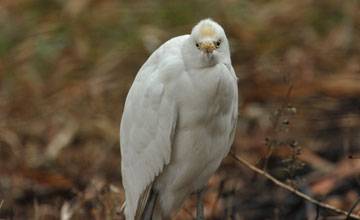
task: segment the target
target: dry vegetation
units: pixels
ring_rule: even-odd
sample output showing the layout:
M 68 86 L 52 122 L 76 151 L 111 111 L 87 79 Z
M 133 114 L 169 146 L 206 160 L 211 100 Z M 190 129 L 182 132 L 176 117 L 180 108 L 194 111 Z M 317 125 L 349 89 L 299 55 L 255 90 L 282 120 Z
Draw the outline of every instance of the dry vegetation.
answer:
M 344 210 L 350 210 L 360 196 L 360 2 L 356 0 L 300 0 L 242 1 L 228 0 L 220 2 L 191 0 L 122 1 L 108 0 L 97 1 L 91 0 L 76 1 L 70 0 L 2 0 L 0 4 L 0 219 L 123 219 L 119 210 L 124 198 L 121 183 L 119 144 L 118 139 L 119 125 L 125 97 L 137 71 L 152 51 L 169 38 L 190 32 L 192 26 L 202 18 L 211 17 L 223 25 L 231 42 L 233 64 L 239 79 L 240 96 L 242 100 L 237 135 L 233 148 L 234 153 L 245 158 L 253 164 L 268 171 L 273 176 L 296 187 L 310 196 Z M 245 167 L 238 167 L 229 156 L 207 186 L 205 213 L 208 219 L 345 219 L 333 212 L 320 208 L 286 191 Z M 195 197 L 191 197 L 176 219 L 194 219 Z M 353 213 L 360 214 L 360 206 L 354 208 Z

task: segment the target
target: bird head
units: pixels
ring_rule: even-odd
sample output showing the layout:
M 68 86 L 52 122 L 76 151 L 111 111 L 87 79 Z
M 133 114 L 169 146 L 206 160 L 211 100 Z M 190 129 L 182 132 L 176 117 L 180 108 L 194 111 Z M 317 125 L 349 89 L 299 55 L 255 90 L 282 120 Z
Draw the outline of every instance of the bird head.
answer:
M 193 49 L 192 52 L 194 56 L 199 57 L 205 66 L 214 65 L 220 61 L 226 59 L 230 59 L 229 47 L 227 39 L 225 33 L 223 29 L 219 24 L 214 21 L 210 19 L 206 19 L 199 22 L 192 30 L 190 37 L 190 45 Z

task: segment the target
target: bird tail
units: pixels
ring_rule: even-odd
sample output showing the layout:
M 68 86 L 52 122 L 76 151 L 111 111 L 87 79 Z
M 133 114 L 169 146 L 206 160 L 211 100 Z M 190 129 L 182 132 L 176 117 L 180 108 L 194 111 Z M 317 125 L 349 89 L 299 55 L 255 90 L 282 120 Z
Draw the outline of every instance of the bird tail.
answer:
M 125 201 L 121 207 L 120 212 L 122 212 L 125 216 L 126 220 L 140 220 L 143 216 L 147 203 L 152 186 L 152 183 L 150 183 L 142 193 L 139 198 L 137 207 L 134 208 L 136 208 L 136 212 L 134 213 L 128 213 L 129 210 L 127 209 L 130 208 L 125 206 L 127 206 L 127 202 Z
M 141 195 L 141 196 L 139 200 L 135 219 L 137 220 L 142 218 L 147 205 L 148 200 L 152 186 L 152 182 L 151 184 L 149 184 Z

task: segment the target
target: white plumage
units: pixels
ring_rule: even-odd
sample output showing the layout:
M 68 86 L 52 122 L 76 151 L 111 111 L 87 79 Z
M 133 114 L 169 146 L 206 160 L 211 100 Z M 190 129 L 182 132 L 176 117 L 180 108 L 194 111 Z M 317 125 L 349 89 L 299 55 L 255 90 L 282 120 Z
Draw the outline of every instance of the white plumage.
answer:
M 223 158 L 227 155 L 234 138 L 237 116 L 238 100 L 237 79 L 231 63 L 228 41 L 222 27 L 210 19 L 206 19 L 199 22 L 193 29 L 191 35 L 185 35 L 173 38 L 165 43 L 152 54 L 139 71 L 127 97 L 121 123 L 120 134 L 122 164 L 122 178 L 126 196 L 125 209 L 126 220 L 140 219 L 143 214 L 152 188 L 158 192 L 153 215 L 153 220 L 169 219 L 179 211 L 185 201 L 191 193 L 202 189 L 219 166 Z

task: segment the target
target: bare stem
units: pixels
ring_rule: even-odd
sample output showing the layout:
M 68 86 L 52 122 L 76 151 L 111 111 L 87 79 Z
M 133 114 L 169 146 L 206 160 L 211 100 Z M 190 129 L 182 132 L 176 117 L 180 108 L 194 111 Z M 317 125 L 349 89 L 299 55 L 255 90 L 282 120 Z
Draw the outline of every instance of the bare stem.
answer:
M 268 150 L 268 152 L 265 158 L 263 170 L 266 172 L 268 167 L 268 162 L 274 150 L 274 147 L 272 146 L 270 146 Z
M 360 197 L 355 203 L 350 210 L 347 215 L 346 220 L 350 220 L 350 216 L 353 211 L 360 201 Z
M 358 215 L 352 214 L 346 211 L 337 208 L 331 205 L 316 200 L 305 194 L 286 184 L 278 180 L 272 176 L 268 173 L 262 170 L 251 164 L 244 159 L 235 155 L 233 152 L 230 152 L 230 156 L 238 163 L 241 163 L 255 172 L 264 176 L 268 179 L 270 180 L 277 185 L 287 190 L 304 199 L 323 208 L 334 211 L 335 212 L 343 215 L 352 217 L 352 218 L 360 220 L 360 216 Z

